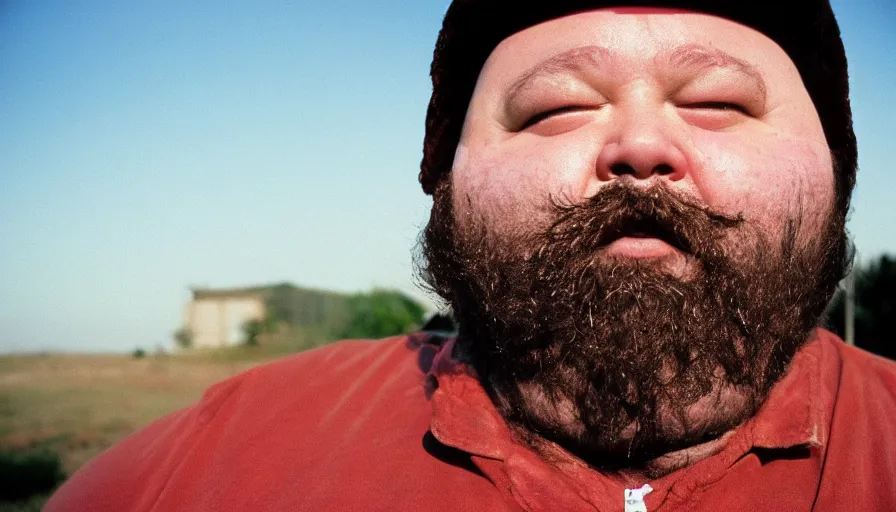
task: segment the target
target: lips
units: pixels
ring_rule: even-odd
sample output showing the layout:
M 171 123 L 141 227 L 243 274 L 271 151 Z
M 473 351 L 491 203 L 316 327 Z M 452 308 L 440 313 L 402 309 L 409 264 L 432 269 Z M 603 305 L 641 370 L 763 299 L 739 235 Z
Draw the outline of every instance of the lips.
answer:
M 654 218 L 642 217 L 629 217 L 620 219 L 612 224 L 605 226 L 599 241 L 599 246 L 608 246 L 623 238 L 644 239 L 655 239 L 661 241 L 678 250 L 685 253 L 691 253 L 690 245 L 685 238 L 678 233 L 673 227 Z

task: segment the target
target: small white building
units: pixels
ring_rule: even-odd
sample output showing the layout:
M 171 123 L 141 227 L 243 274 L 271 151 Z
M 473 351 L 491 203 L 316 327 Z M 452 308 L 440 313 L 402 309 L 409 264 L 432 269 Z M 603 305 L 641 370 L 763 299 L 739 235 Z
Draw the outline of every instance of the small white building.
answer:
M 193 346 L 197 348 L 212 348 L 239 344 L 245 341 L 244 324 L 252 320 L 262 320 L 265 316 L 265 288 L 204 289 L 192 288 L 193 299 L 185 306 L 185 320 L 184 325 L 192 334 Z

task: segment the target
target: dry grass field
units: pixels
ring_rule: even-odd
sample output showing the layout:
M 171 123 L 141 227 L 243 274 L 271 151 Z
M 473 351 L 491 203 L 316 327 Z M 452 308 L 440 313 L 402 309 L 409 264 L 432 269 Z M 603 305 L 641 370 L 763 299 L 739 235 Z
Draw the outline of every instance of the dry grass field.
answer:
M 139 359 L 124 355 L 29 355 L 0 357 L 0 451 L 47 450 L 61 454 L 65 472 L 70 473 L 111 444 L 158 417 L 195 402 L 209 385 L 249 368 L 260 361 L 215 357 L 210 354 L 180 356 L 152 355 Z
M 85 462 L 119 440 L 155 419 L 197 401 L 208 386 L 280 354 L 262 350 L 230 349 L 218 352 L 203 352 L 187 355 L 150 355 L 139 359 L 125 355 L 28 355 L 0 356 L 0 453 L 48 452 L 60 455 L 64 472 L 69 475 Z M 16 508 L 0 502 L 0 512 L 8 510 L 37 510 L 31 507 Z

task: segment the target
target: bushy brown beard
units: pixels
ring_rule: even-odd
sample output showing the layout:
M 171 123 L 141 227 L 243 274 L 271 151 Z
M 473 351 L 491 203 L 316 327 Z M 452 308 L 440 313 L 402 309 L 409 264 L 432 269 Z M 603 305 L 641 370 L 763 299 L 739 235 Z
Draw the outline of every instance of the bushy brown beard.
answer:
M 799 245 L 800 217 L 790 220 L 780 241 L 771 241 L 742 219 L 714 212 L 658 185 L 646 191 L 618 183 L 607 187 L 585 203 L 571 206 L 552 203 L 550 228 L 537 232 L 495 233 L 480 217 L 469 215 L 459 222 L 454 214 L 451 186 L 446 180 L 437 188 L 430 220 L 423 234 L 420 268 L 422 278 L 449 304 L 460 326 L 456 356 L 471 363 L 502 415 L 525 433 L 556 442 L 598 469 L 636 468 L 665 453 L 697 444 L 726 432 L 754 414 L 797 351 L 809 337 L 847 266 L 848 245 L 842 214 L 831 213 L 821 234 Z M 615 238 L 636 231 L 663 239 L 686 254 L 689 270 L 687 276 L 672 276 L 662 264 L 608 257 L 604 248 Z M 687 412 L 698 403 L 714 412 L 696 419 Z

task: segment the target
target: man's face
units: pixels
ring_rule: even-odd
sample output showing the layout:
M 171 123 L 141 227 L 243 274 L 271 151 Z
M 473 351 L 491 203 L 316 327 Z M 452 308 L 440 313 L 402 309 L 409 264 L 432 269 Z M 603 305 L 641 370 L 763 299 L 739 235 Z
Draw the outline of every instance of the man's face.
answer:
M 497 229 L 516 229 L 546 221 L 541 208 L 550 197 L 575 204 L 622 178 L 639 187 L 660 182 L 714 209 L 736 215 L 773 236 L 780 236 L 786 219 L 801 215 L 806 234 L 816 232 L 832 204 L 834 182 L 830 155 L 816 111 L 791 60 L 778 45 L 757 31 L 730 21 L 704 14 L 638 9 L 592 11 L 550 21 L 512 35 L 497 46 L 483 68 L 471 101 L 451 174 L 458 214 L 472 210 Z M 620 241 L 609 250 L 624 257 L 640 258 L 671 255 L 674 250 L 652 240 L 627 240 Z
M 424 234 L 425 278 L 450 304 L 461 325 L 456 356 L 471 363 L 505 417 L 524 431 L 550 439 L 597 466 L 628 467 L 651 464 L 658 456 L 714 439 L 752 416 L 814 327 L 843 270 L 845 240 L 842 212 L 835 212 L 832 160 L 815 110 L 790 59 L 775 43 L 752 29 L 712 16 L 682 12 L 628 9 L 592 11 L 546 22 L 512 35 L 497 46 L 483 68 L 470 103 L 452 171 L 436 189 L 432 216 Z

